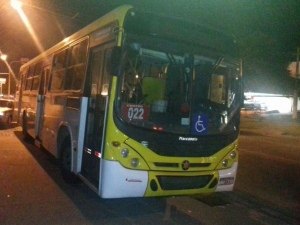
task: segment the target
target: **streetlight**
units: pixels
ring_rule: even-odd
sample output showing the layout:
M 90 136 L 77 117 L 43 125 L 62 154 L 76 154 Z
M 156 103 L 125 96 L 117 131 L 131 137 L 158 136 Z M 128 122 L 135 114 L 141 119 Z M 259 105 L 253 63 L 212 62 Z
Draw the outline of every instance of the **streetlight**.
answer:
M 10 88 L 11 90 L 10 83 L 11 77 L 12 75 L 17 86 L 19 82 L 19 81 L 16 76 L 14 72 L 11 67 L 14 63 L 21 63 L 21 65 L 27 62 L 28 60 L 27 58 L 23 58 L 20 60 L 15 61 L 11 61 L 10 64 L 7 60 L 8 57 L 5 53 L 4 55 L 0 49 L 0 58 L 5 64 L 8 70 L 8 73 L 6 73 L 8 76 L 8 95 L 12 94 L 11 93 L 11 92 Z
M 18 11 L 19 10 L 20 10 L 22 6 L 22 2 L 17 0 L 12 0 L 11 2 L 11 6 Z
M 7 59 L 7 55 L 6 54 L 2 54 L 2 52 L 0 56 L 1 60 L 6 61 Z
M 8 57 L 7 55 L 2 53 L 3 52 L 0 52 L 0 56 L 1 60 L 5 63 L 8 68 L 9 72 L 7 73 L 8 75 L 8 96 L 10 96 L 10 84 L 11 86 L 10 81 L 11 83 L 10 78 L 10 71 L 9 64 L 7 62 L 7 57 Z
M 39 50 L 40 52 L 44 52 L 44 49 L 37 36 L 27 16 L 24 11 L 23 12 L 22 5 L 23 5 L 21 1 L 15 0 L 11 0 L 11 5 L 18 13 L 22 21 L 27 29 L 33 40 L 35 44 Z

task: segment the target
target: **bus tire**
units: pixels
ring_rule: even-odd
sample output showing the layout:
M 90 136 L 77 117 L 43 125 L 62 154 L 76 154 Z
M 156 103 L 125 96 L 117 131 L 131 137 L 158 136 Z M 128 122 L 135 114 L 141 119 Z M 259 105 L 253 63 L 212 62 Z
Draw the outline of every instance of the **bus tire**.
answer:
M 60 168 L 62 176 L 66 183 L 73 184 L 75 184 L 79 182 L 79 178 L 71 171 L 71 162 L 72 158 L 71 153 L 71 144 L 70 137 L 69 139 L 68 137 L 64 139 L 61 145 L 60 154 Z
M 30 141 L 30 137 L 27 130 L 27 119 L 26 112 L 23 112 L 22 117 L 22 129 L 23 139 L 26 141 Z
M 6 123 L 7 127 L 7 128 L 11 128 L 12 126 L 12 116 L 9 116 L 7 119 Z

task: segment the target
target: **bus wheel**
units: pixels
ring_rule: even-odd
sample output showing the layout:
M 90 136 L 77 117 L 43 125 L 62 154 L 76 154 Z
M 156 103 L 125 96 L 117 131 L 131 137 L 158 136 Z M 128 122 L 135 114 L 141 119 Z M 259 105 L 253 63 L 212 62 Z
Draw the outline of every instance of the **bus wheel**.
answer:
M 23 138 L 25 141 L 29 141 L 30 139 L 30 137 L 27 130 L 27 117 L 25 111 L 22 116 L 22 130 Z
M 79 182 L 79 178 L 72 172 L 71 171 L 71 162 L 72 158 L 71 153 L 71 146 L 70 139 L 68 138 L 66 138 L 63 142 L 61 146 L 60 168 L 61 170 L 62 176 L 66 183 L 73 184 L 75 184 Z
M 12 126 L 12 118 L 10 115 L 7 119 L 7 123 L 6 121 L 7 125 L 7 128 L 11 128 Z

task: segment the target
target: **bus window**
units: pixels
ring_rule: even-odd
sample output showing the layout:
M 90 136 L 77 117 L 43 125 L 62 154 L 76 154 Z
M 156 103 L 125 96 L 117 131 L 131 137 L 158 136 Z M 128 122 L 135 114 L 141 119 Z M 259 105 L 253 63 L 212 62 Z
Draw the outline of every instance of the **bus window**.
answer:
M 225 104 L 226 99 L 225 96 L 226 92 L 225 85 L 225 77 L 224 75 L 220 75 L 214 74 L 211 76 L 210 93 L 210 98 L 209 96 L 210 101 L 220 104 Z
M 34 72 L 34 65 L 32 65 L 31 67 L 30 65 L 26 78 L 26 83 L 25 90 L 31 90 L 32 84 L 32 79 L 33 81 L 32 77 Z
M 41 74 L 42 70 L 42 66 L 43 62 L 39 62 L 35 65 L 35 69 L 34 74 L 36 76 Z
M 47 90 L 49 78 L 49 68 L 47 68 L 45 67 L 42 72 L 41 77 L 41 84 L 39 90 L 39 94 L 44 95 L 45 95 L 45 94 Z
M 84 81 L 85 72 L 86 68 L 87 52 L 87 47 L 88 41 L 86 38 L 85 40 L 72 47 L 71 52 L 70 62 L 68 66 L 66 78 L 64 88 L 66 90 L 80 90 Z
M 39 83 L 40 77 L 41 76 L 35 76 L 31 79 L 33 79 L 33 82 L 31 90 L 38 90 Z
M 67 58 L 67 49 L 55 54 L 53 60 L 52 81 L 51 79 L 51 90 L 61 90 L 63 89 L 63 85 L 66 68 L 65 69 Z
M 110 67 L 109 69 L 111 59 L 112 51 L 112 49 L 107 49 L 105 52 L 105 62 L 104 64 L 105 66 L 102 80 L 101 95 L 104 96 L 108 95 L 109 85 L 109 81 Z
M 22 71 L 21 73 L 20 71 L 20 83 L 21 87 L 20 85 L 20 90 L 23 90 L 21 91 L 25 90 L 26 82 L 26 71 Z
M 34 90 L 38 90 L 40 79 L 42 68 L 42 62 L 40 62 L 36 64 L 35 67 L 33 81 L 32 88 L 30 89 Z

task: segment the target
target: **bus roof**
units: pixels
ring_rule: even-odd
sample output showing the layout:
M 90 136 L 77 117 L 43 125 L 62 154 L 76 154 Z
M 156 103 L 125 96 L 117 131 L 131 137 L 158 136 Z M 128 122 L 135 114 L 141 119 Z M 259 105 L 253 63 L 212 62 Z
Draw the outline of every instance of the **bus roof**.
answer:
M 199 51 L 199 48 L 208 52 L 214 52 L 227 55 L 236 56 L 236 43 L 233 35 L 230 35 L 223 31 L 213 28 L 201 23 L 196 23 L 191 21 L 187 21 L 180 18 L 174 18 L 162 15 L 154 15 L 153 13 L 141 12 L 136 11 L 136 12 L 130 14 L 126 19 L 124 26 L 126 32 L 146 37 L 146 36 L 150 36 L 155 39 L 166 40 L 176 43 L 191 45 L 191 52 L 195 51 Z M 179 47 L 177 44 L 176 46 L 177 50 Z M 153 41 L 157 43 L 159 41 Z M 172 46 L 171 49 L 175 49 Z
M 85 27 L 76 32 L 58 43 L 52 47 L 46 50 L 34 58 L 30 60 L 21 67 L 21 69 L 28 66 L 29 65 L 57 51 L 62 48 L 71 44 L 79 39 L 83 38 L 90 34 L 98 29 L 103 27 L 114 22 L 115 22 L 119 23 L 117 24 L 122 27 L 127 13 L 131 8 L 134 8 L 130 5 L 123 5 L 113 10 L 101 17 L 96 20 Z
M 20 70 L 43 58 L 46 58 L 58 50 L 70 45 L 78 40 L 87 36 L 100 28 L 102 28 L 116 21 L 121 28 L 125 27 L 128 32 L 152 35 L 157 32 L 162 38 L 175 41 L 184 42 L 188 42 L 199 46 L 205 43 L 203 47 L 217 49 L 218 51 L 223 52 L 229 49 L 233 50 L 234 42 L 233 37 L 210 27 L 204 26 L 201 24 L 193 23 L 176 18 L 172 18 L 160 15 L 154 15 L 153 13 L 141 12 L 134 10 L 134 13 L 132 13 L 126 18 L 127 12 L 134 8 L 130 5 L 123 5 L 113 10 L 66 38 L 23 65 Z M 118 40 L 119 45 L 122 40 Z

